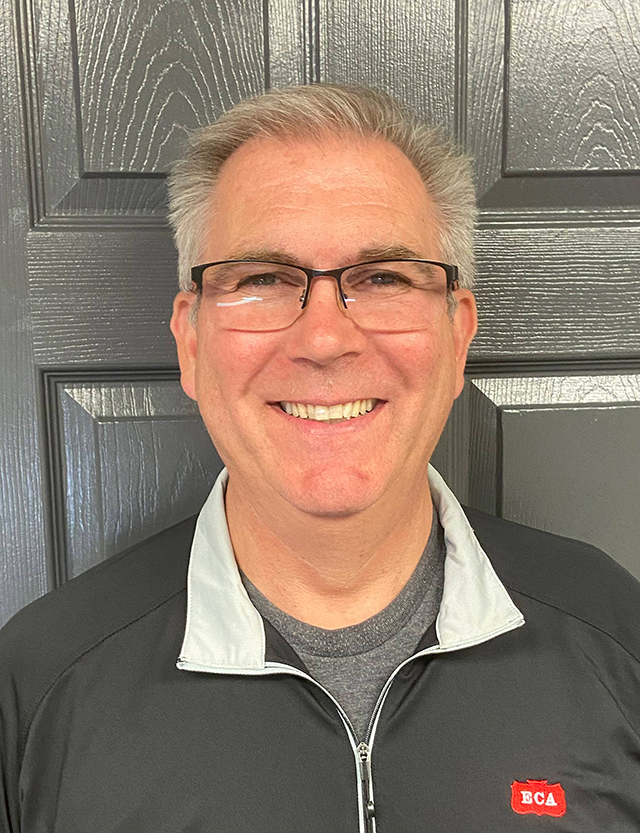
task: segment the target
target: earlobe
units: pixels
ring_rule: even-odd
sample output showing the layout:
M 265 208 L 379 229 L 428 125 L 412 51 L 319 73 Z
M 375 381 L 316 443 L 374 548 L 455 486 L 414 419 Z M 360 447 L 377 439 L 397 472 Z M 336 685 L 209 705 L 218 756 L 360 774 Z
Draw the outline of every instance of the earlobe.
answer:
M 197 351 L 197 332 L 191 321 L 191 310 L 196 300 L 196 296 L 190 292 L 181 291 L 177 294 L 173 304 L 173 312 L 170 323 L 170 328 L 176 342 L 178 357 L 181 373 L 181 385 L 186 394 L 192 399 L 197 401 L 195 381 L 195 375 Z

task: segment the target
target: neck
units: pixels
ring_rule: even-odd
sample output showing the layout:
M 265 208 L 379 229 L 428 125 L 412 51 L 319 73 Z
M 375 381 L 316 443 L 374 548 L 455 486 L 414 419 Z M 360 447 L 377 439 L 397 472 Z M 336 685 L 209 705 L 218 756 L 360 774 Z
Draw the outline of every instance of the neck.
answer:
M 406 488 L 403 493 L 384 498 L 358 514 L 341 518 L 313 516 L 299 510 L 278 495 L 255 494 L 236 474 L 229 478 L 225 500 L 226 515 L 235 555 L 240 568 L 250 580 L 271 602 L 291 616 L 313 625 L 334 629 L 361 622 L 383 609 L 394 599 L 413 573 L 429 537 L 432 519 L 432 504 L 426 476 L 418 487 Z

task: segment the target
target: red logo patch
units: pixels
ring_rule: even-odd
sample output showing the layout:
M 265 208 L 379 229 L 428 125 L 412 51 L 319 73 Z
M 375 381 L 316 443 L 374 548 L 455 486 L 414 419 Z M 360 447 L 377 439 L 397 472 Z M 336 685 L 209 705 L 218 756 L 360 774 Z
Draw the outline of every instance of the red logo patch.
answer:
M 564 816 L 566 809 L 566 801 L 564 791 L 559 783 L 549 785 L 546 780 L 527 780 L 526 783 L 514 781 L 511 786 L 511 806 L 514 811 L 521 814 L 532 813 L 539 815 L 548 815 L 556 817 Z

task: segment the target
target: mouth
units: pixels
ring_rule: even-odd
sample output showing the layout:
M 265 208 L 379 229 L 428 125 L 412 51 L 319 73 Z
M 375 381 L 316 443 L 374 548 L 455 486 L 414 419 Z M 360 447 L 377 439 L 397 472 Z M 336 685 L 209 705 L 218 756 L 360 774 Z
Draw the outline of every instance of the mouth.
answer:
M 370 412 L 384 401 L 374 398 L 363 398 L 342 404 L 313 404 L 285 401 L 281 401 L 277 403 L 281 410 L 295 418 L 330 424 L 339 423 L 359 418 Z

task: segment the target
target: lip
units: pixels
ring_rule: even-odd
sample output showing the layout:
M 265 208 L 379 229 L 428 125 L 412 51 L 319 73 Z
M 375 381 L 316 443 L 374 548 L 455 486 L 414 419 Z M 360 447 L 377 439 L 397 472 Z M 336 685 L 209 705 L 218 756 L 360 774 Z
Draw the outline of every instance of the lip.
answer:
M 271 410 L 282 418 L 288 421 L 290 426 L 294 424 L 298 429 L 310 434 L 322 433 L 323 434 L 359 430 L 371 424 L 385 408 L 387 400 L 379 400 L 372 410 L 356 418 L 346 420 L 336 423 L 301 418 L 290 415 L 283 411 L 278 403 L 268 403 Z M 314 404 L 312 401 L 307 404 Z

